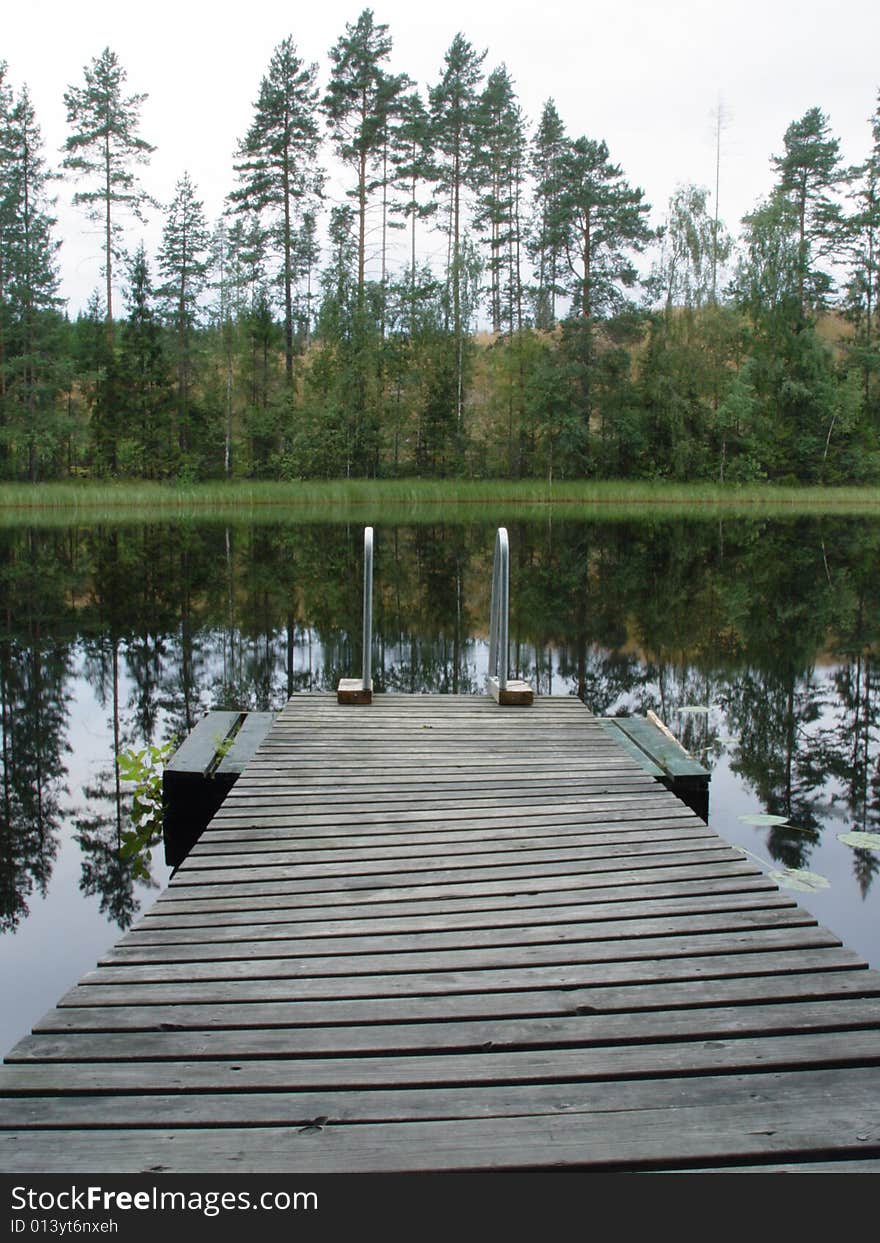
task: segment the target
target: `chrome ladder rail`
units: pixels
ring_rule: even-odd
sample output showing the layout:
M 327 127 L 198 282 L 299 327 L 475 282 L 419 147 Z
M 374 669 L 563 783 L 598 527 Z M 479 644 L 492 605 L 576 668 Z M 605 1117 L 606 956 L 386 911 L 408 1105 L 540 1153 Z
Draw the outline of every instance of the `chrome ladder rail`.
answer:
M 500 691 L 506 690 L 509 652 L 509 542 L 506 528 L 499 527 L 496 534 L 492 579 L 490 617 L 489 678 L 495 680 Z
M 509 679 L 509 544 L 507 528 L 499 527 L 496 534 L 492 579 L 490 614 L 489 657 L 487 684 L 490 695 L 501 704 L 529 705 L 533 703 L 534 695 L 532 687 L 524 681 Z
M 364 528 L 363 608 L 362 657 L 362 675 L 360 679 L 355 678 L 341 679 L 337 689 L 337 702 L 342 703 L 370 704 L 372 700 L 372 613 L 373 591 L 373 529 L 371 525 Z
M 364 577 L 363 581 L 362 682 L 363 689 L 372 691 L 372 609 L 373 587 L 373 527 L 367 526 L 364 532 Z

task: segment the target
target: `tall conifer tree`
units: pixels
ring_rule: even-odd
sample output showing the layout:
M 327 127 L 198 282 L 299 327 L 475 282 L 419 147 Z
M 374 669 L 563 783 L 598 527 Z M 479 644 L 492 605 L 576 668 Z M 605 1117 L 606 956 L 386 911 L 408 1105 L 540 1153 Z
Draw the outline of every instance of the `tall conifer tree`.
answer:
M 485 266 L 489 276 L 489 299 L 493 331 L 515 330 L 522 325 L 520 261 L 520 210 L 524 177 L 526 145 L 521 111 L 517 103 L 513 83 L 506 68 L 501 66 L 489 75 L 475 110 L 476 140 L 473 145 L 470 172 L 477 200 L 475 226 L 484 238 L 489 254 Z
M 135 253 L 129 266 L 129 281 L 126 293 L 127 317 L 122 326 L 120 347 L 119 370 L 127 417 L 127 430 L 133 442 L 139 474 L 144 478 L 157 479 L 170 474 L 176 456 L 170 443 L 170 413 L 173 396 L 169 362 L 166 356 L 162 326 L 156 310 L 154 292 L 145 249 L 142 242 Z
M 0 61 L 0 465 L 4 461 L 7 451 L 6 441 L 2 433 L 4 422 L 3 403 L 6 387 L 6 372 L 5 367 L 9 321 L 7 282 L 8 278 L 8 264 L 7 253 L 10 229 L 14 220 L 14 195 L 12 189 L 12 171 L 14 164 L 14 144 L 11 128 L 11 114 L 13 106 L 13 92 L 7 80 L 8 67 L 5 61 Z
M 564 231 L 569 293 L 572 299 L 572 321 L 568 338 L 579 379 L 585 421 L 588 426 L 592 410 L 592 374 L 595 362 L 595 319 L 619 311 L 626 300 L 622 290 L 635 285 L 639 276 L 630 256 L 644 249 L 653 235 L 645 219 L 651 207 L 643 201 L 642 189 L 629 187 L 619 167 L 611 163 L 606 143 L 582 137 L 568 143 L 562 162 L 563 186 L 558 204 Z
M 465 310 L 466 306 L 468 274 L 468 251 L 465 234 L 465 196 L 469 172 L 473 162 L 477 97 L 486 52 L 478 53 L 462 34 L 458 32 L 446 53 L 440 82 L 430 90 L 429 97 L 432 123 L 436 186 L 440 194 L 447 196 L 447 262 L 446 279 L 456 362 L 456 421 L 460 430 L 463 416 Z
M 392 213 L 402 215 L 409 225 L 409 256 L 407 280 L 409 313 L 408 318 L 409 332 L 413 332 L 416 316 L 417 278 L 418 267 L 417 246 L 417 223 L 435 214 L 436 204 L 433 200 L 423 201 L 418 191 L 432 179 L 432 141 L 430 120 L 420 93 L 414 90 L 400 100 L 400 120 L 395 132 L 391 156 L 396 182 L 402 194 L 391 206 Z
M 562 164 L 564 184 L 559 203 L 564 230 L 566 258 L 569 271 L 568 292 L 572 295 L 574 312 L 588 321 L 595 316 L 613 312 L 622 302 L 620 288 L 636 284 L 637 274 L 630 254 L 643 250 L 653 235 L 646 221 L 650 206 L 646 203 L 641 189 L 631 187 L 624 179 L 621 168 L 611 163 L 607 144 L 581 137 L 568 144 Z
M 192 398 L 193 336 L 199 317 L 199 299 L 206 287 L 210 263 L 210 235 L 203 208 L 189 176 L 186 172 L 177 184 L 174 198 L 168 209 L 159 256 L 159 269 L 165 281 L 159 292 L 164 304 L 166 318 L 173 330 L 177 357 L 178 390 L 177 399 L 178 442 L 182 455 L 191 449 L 190 427 Z
M 133 170 L 134 164 L 144 164 L 155 149 L 138 134 L 141 107 L 147 97 L 144 93 L 127 96 L 123 93 L 126 74 L 113 51 L 106 49 L 84 69 L 84 86 L 70 86 L 64 97 L 68 122 L 72 128 L 64 147 L 63 167 L 88 186 L 74 195 L 74 204 L 85 206 L 89 218 L 102 223 L 105 264 L 106 316 L 108 340 L 112 341 L 113 329 L 112 290 L 114 260 L 120 255 L 119 241 L 121 226 L 118 217 L 119 210 L 127 210 L 139 220 L 144 220 L 143 208 L 153 201 L 140 186 Z
M 345 33 L 330 51 L 332 67 L 330 80 L 323 104 L 337 152 L 344 163 L 354 170 L 356 186 L 347 193 L 357 204 L 357 295 L 359 308 L 363 310 L 366 274 L 367 212 L 371 191 L 384 182 L 374 176 L 386 148 L 388 120 L 405 82 L 403 77 L 391 77 L 382 66 L 391 53 L 392 44 L 387 25 L 375 23 L 372 10 L 364 9 L 355 24 L 347 24 Z
M 13 104 L 11 94 L 0 102 L 0 402 L 3 422 L 8 430 L 2 441 L 7 452 L 17 443 L 25 453 L 24 472 L 35 481 L 42 464 L 51 464 L 58 451 L 59 430 L 55 425 L 54 401 L 59 385 L 58 313 L 58 278 L 55 259 L 59 244 L 53 234 L 55 223 L 48 187 L 51 179 L 42 152 L 42 138 L 28 90 L 25 86 Z
M 535 269 L 535 326 L 546 331 L 555 325 L 557 300 L 564 292 L 561 282 L 565 245 L 564 219 L 560 209 L 560 198 L 562 191 L 562 164 L 567 142 L 565 128 L 552 99 L 545 103 L 532 144 L 531 173 L 534 187 L 532 217 L 528 233 L 528 252 Z
M 281 257 L 280 281 L 284 311 L 285 368 L 287 387 L 292 387 L 295 326 L 295 289 L 304 264 L 301 249 L 304 223 L 321 188 L 322 176 L 315 163 L 318 143 L 316 64 L 307 65 L 300 57 L 290 35 L 275 48 L 267 73 L 262 80 L 253 123 L 239 149 L 236 167 L 240 187 L 229 196 L 235 209 L 268 214 L 270 221 L 268 237 L 272 247 Z
M 880 335 L 878 331 L 878 314 L 880 310 L 880 94 L 871 121 L 872 144 L 867 159 L 856 171 L 852 196 L 854 209 L 849 225 L 851 236 L 851 272 L 847 295 L 846 310 L 856 326 L 857 349 L 861 354 L 865 402 L 869 404 L 872 392 L 876 392 L 877 378 L 880 373 Z
M 790 125 L 785 132 L 783 153 L 771 159 L 777 175 L 776 196 L 787 209 L 798 246 L 798 289 L 801 315 L 819 309 L 826 305 L 833 287 L 833 281 L 826 264 L 838 252 L 844 236 L 845 225 L 839 196 L 849 179 L 849 174 L 842 164 L 839 140 L 831 135 L 828 118 L 815 106 Z

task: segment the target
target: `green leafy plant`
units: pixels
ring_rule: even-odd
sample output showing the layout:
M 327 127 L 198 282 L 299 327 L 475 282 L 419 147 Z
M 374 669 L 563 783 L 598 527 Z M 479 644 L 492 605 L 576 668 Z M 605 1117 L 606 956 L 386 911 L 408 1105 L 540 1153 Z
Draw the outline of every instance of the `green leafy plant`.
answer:
M 213 736 L 213 740 L 215 745 L 215 762 L 221 761 L 230 751 L 235 741 L 235 734 L 224 737 L 218 733 Z
M 131 748 L 121 751 L 118 758 L 119 774 L 122 781 L 133 784 L 131 820 L 133 826 L 122 833 L 121 856 L 132 860 L 133 875 L 140 879 L 148 879 L 153 847 L 162 835 L 163 819 L 162 774 L 166 762 L 176 748 L 176 740 L 171 740 L 160 746 L 150 744 L 140 750 Z

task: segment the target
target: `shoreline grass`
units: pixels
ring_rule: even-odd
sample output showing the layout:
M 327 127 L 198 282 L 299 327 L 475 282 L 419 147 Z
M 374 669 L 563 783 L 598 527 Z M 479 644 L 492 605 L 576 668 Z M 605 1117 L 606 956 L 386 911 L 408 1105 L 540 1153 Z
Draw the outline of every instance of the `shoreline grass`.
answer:
M 487 520 L 503 513 L 512 518 L 559 517 L 607 519 L 667 516 L 710 517 L 726 514 L 765 516 L 832 513 L 880 517 L 880 488 L 754 485 L 734 486 L 635 481 L 563 481 L 551 485 L 544 481 L 462 480 L 356 480 L 273 482 L 211 482 L 198 484 L 88 481 L 64 483 L 0 485 L 0 525 L 102 519 L 128 520 L 230 517 L 303 521 L 335 521 L 349 516 L 361 520 L 438 521 Z

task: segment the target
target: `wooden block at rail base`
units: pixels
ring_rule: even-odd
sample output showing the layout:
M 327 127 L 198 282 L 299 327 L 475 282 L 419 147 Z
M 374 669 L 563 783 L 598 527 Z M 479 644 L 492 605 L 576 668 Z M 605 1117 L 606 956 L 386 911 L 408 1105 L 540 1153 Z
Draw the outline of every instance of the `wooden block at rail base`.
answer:
M 507 680 L 505 688 L 501 691 L 497 678 L 488 678 L 489 693 L 500 705 L 533 705 L 534 693 L 530 684 L 520 680 Z
M 369 687 L 364 687 L 362 679 L 340 679 L 337 690 L 337 702 L 341 704 L 370 704 L 372 700 L 372 682 Z

